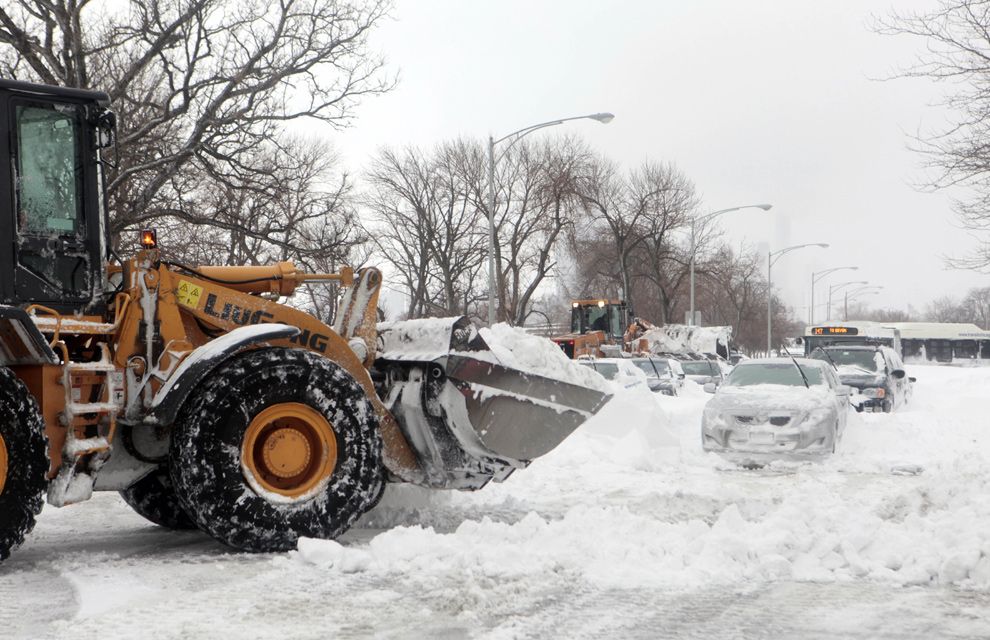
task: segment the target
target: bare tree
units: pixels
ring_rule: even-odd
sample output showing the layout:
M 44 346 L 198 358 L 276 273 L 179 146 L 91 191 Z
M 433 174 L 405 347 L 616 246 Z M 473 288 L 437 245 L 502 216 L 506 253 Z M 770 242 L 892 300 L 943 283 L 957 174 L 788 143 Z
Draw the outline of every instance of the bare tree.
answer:
M 704 281 L 713 283 L 715 287 L 707 289 L 708 295 L 702 297 L 701 302 L 709 308 L 709 317 L 715 318 L 719 316 L 725 319 L 719 322 L 732 325 L 738 340 L 744 336 L 747 341 L 753 337 L 753 327 L 746 326 L 752 318 L 757 317 L 765 310 L 766 279 L 763 273 L 763 258 L 752 248 L 742 247 L 738 253 L 727 245 L 722 245 L 710 261 L 705 273 Z M 761 328 L 765 329 L 765 321 Z
M 623 178 L 612 161 L 599 157 L 589 165 L 588 171 L 579 182 L 578 194 L 584 206 L 584 212 L 589 223 L 587 229 L 593 235 L 608 238 L 608 258 L 614 261 L 611 271 L 616 273 L 623 297 L 631 302 L 633 294 L 634 266 L 642 261 L 636 259 L 636 253 L 651 237 L 652 233 L 663 233 L 682 224 L 683 205 L 687 201 L 678 193 L 683 187 L 679 175 L 671 166 L 647 162 Z
M 203 196 L 202 206 L 214 212 L 211 225 L 201 225 L 180 215 L 164 221 L 158 228 L 166 258 L 194 264 L 262 264 L 290 260 L 303 269 L 315 272 L 335 272 L 345 265 L 358 267 L 363 260 L 363 247 L 368 239 L 359 223 L 352 202 L 352 185 L 349 177 L 336 171 L 339 164 L 337 157 L 326 143 L 292 138 L 282 147 L 265 147 L 257 155 L 271 167 L 269 175 L 251 177 L 251 185 L 243 187 L 234 180 Z M 335 307 L 336 286 L 323 284 L 308 286 L 310 309 L 326 320 L 332 317 Z
M 955 114 L 955 119 L 943 130 L 915 138 L 916 149 L 925 155 L 927 166 L 935 172 L 928 186 L 936 189 L 952 186 L 965 187 L 971 195 L 954 203 L 962 223 L 977 235 L 990 231 L 990 147 L 986 142 L 990 134 L 990 0 L 939 0 L 936 9 L 922 13 L 894 13 L 878 20 L 877 30 L 883 34 L 912 36 L 925 40 L 926 50 L 913 65 L 900 73 L 900 77 L 925 78 L 952 86 L 952 91 L 943 103 Z M 977 236 L 978 245 L 968 257 L 947 259 L 952 266 L 986 271 L 990 268 L 990 242 Z
M 956 299 L 949 296 L 942 296 L 930 302 L 927 306 L 924 313 L 926 321 L 933 322 L 961 322 L 965 321 L 965 311 Z
M 498 309 L 496 317 L 517 325 L 523 324 L 534 310 L 532 302 L 546 279 L 556 268 L 556 254 L 567 230 L 573 226 L 580 204 L 576 191 L 579 176 L 586 168 L 592 156 L 586 145 L 575 137 L 548 138 L 540 143 L 520 142 L 500 161 L 496 175 L 496 209 L 494 214 L 497 240 L 495 247 Z M 473 189 L 478 206 L 486 212 L 491 205 L 487 196 L 487 187 L 482 173 L 474 173 Z
M 103 89 L 111 95 L 120 123 L 115 164 L 107 169 L 113 232 L 178 216 L 190 223 L 211 224 L 215 217 L 206 195 L 225 188 L 263 192 L 272 168 L 257 151 L 278 142 L 285 123 L 311 117 L 338 127 L 347 125 L 361 96 L 388 91 L 393 82 L 383 74 L 383 61 L 368 51 L 367 36 L 389 9 L 388 0 L 275 0 L 22 0 L 0 6 L 0 66 L 6 75 L 66 86 Z
M 657 319 L 662 323 L 674 321 L 674 307 L 679 302 L 689 273 L 690 249 L 674 234 L 690 227 L 691 218 L 696 212 L 699 202 L 693 183 L 672 164 L 651 166 L 648 175 L 651 183 L 656 191 L 655 206 L 648 210 L 643 222 L 644 240 L 642 248 L 645 277 L 652 285 L 659 308 Z M 702 233 L 702 241 L 698 243 L 698 250 L 707 246 L 708 233 Z
M 964 298 L 961 304 L 966 310 L 966 314 L 969 320 L 985 330 L 990 330 L 990 287 L 984 287 L 971 289 Z
M 368 172 L 367 179 L 369 187 L 366 203 L 372 214 L 369 232 L 382 257 L 398 271 L 410 296 L 407 317 L 465 314 L 480 296 L 474 285 L 484 259 L 485 236 L 481 214 L 470 195 L 467 178 L 481 171 L 480 149 L 461 140 L 439 146 L 430 153 L 409 147 L 401 152 L 385 149 L 379 152 Z

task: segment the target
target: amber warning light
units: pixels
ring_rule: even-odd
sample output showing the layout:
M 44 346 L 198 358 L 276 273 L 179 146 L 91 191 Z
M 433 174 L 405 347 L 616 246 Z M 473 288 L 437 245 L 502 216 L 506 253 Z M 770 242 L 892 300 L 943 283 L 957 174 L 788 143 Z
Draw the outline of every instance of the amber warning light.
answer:
M 141 231 L 141 244 L 144 249 L 153 249 L 157 247 L 157 235 L 155 229 L 146 229 Z

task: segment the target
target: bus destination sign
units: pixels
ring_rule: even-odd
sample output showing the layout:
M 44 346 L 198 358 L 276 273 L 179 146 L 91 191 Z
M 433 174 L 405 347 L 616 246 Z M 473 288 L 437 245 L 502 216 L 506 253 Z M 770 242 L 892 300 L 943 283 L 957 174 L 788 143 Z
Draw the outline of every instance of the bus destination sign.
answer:
M 835 335 L 858 335 L 858 328 L 854 327 L 832 326 L 826 326 L 822 327 L 814 327 L 812 330 L 812 335 L 818 336 Z

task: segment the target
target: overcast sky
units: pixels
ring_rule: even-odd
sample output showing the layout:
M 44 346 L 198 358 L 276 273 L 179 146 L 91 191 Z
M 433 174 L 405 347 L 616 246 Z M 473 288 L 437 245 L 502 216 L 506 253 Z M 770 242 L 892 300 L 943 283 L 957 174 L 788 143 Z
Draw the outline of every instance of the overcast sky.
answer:
M 951 213 L 949 193 L 922 193 L 912 186 L 924 178 L 920 157 L 909 149 L 909 134 L 944 123 L 944 114 L 935 105 L 943 88 L 922 80 L 879 81 L 922 51 L 922 41 L 881 36 L 870 31 L 871 16 L 888 14 L 892 3 L 862 0 L 804 1 L 669 0 L 640 2 L 399 0 L 392 19 L 378 29 L 372 41 L 401 77 L 397 90 L 361 104 L 354 128 L 332 136 L 349 165 L 358 170 L 379 145 L 428 145 L 458 136 L 497 136 L 546 120 L 607 110 L 617 115 L 610 125 L 582 120 L 559 127 L 582 135 L 593 147 L 629 168 L 647 159 L 673 162 L 696 182 L 706 212 L 759 201 L 773 203 L 774 210 L 731 213 L 720 218 L 730 240 L 773 249 L 808 242 L 830 242 L 830 249 L 810 248 L 790 253 L 775 264 L 773 278 L 799 317 L 807 317 L 810 273 L 835 266 L 858 265 L 859 271 L 835 273 L 818 285 L 861 279 L 886 287 L 880 295 L 863 298 L 874 306 L 903 308 L 909 303 L 920 309 L 938 295 L 962 296 L 969 287 L 990 285 L 988 276 L 945 269 L 942 256 L 962 253 L 972 242 Z M 932 7 L 933 1 L 897 0 L 898 10 Z

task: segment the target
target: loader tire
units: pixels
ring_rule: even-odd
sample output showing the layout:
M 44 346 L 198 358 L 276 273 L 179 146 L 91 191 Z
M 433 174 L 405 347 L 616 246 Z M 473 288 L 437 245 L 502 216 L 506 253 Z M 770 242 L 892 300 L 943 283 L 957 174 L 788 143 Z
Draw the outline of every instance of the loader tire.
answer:
M 269 348 L 247 352 L 224 363 L 195 391 L 180 412 L 170 446 L 170 472 L 180 502 L 199 527 L 223 543 L 242 550 L 258 552 L 293 550 L 299 537 L 332 539 L 344 533 L 379 498 L 384 483 L 378 418 L 361 385 L 340 366 L 309 351 Z
M 167 466 L 162 465 L 130 487 L 120 492 L 121 498 L 137 513 L 154 524 L 167 528 L 181 530 L 196 529 L 197 525 L 182 507 L 175 492 Z
M 20 380 L 9 368 L 0 367 L 0 562 L 8 557 L 11 551 L 22 543 L 25 537 L 34 528 L 36 516 L 42 511 L 44 493 L 46 489 L 49 463 L 44 425 L 34 398 Z

